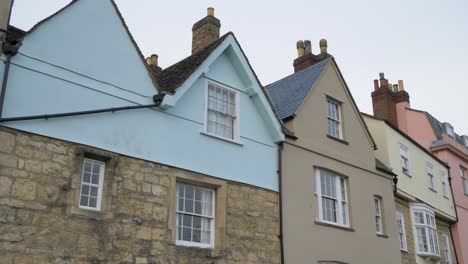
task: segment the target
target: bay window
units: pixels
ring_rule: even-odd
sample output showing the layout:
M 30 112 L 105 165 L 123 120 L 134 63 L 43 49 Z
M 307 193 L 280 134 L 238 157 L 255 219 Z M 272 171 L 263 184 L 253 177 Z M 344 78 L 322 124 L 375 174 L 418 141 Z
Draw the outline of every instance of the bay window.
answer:
M 344 177 L 323 169 L 316 169 L 316 192 L 317 220 L 321 222 L 333 224 L 342 226 L 349 227 L 348 204 L 346 183 L 347 179 Z
M 434 256 L 438 257 L 440 255 L 439 250 L 439 245 L 436 226 L 436 222 L 435 218 L 434 211 L 428 207 L 424 205 L 416 205 L 412 206 L 412 210 L 414 230 L 417 252 L 418 255 L 427 256 Z

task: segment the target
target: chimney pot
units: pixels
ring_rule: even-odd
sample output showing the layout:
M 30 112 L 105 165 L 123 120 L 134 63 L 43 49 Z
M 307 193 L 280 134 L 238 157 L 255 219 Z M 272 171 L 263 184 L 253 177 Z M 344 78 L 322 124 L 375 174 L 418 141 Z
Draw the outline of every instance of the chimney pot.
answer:
M 307 54 L 311 54 L 312 52 L 311 41 L 309 40 L 304 40 L 304 53 Z
M 379 75 L 380 80 L 384 80 L 385 78 L 384 73 L 382 72 L 380 72 Z
M 399 80 L 398 82 L 399 88 L 401 91 L 404 91 L 404 85 L 403 80 Z
M 393 84 L 393 90 L 394 92 L 398 92 L 399 91 L 399 87 L 398 84 Z
M 379 82 L 376 78 L 374 81 L 374 90 L 378 90 L 379 88 Z
M 303 56 L 305 51 L 304 46 L 304 42 L 300 40 L 299 41 L 298 40 L 296 44 L 298 55 L 298 57 L 302 57 Z
M 146 58 L 146 62 L 149 66 L 150 65 L 158 66 L 158 55 L 156 54 L 152 54 L 151 56 Z
M 213 7 L 209 7 L 207 10 L 207 15 L 210 16 L 214 16 L 214 8 Z
M 326 54 L 327 52 L 327 40 L 325 39 L 321 39 L 319 43 L 321 52 L 321 54 Z

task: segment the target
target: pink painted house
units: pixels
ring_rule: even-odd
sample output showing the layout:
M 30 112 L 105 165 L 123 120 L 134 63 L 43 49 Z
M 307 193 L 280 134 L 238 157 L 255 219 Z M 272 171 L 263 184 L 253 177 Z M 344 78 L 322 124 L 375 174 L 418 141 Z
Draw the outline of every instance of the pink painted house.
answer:
M 409 94 L 404 90 L 403 81 L 398 81 L 398 84 L 391 84 L 385 78 L 383 73 L 380 73 L 380 80 L 374 80 L 375 89 L 372 93 L 373 108 L 375 117 L 387 120 L 404 132 L 430 151 L 440 159 L 448 163 L 450 167 L 451 184 L 456 206 L 456 210 L 458 217 L 458 222 L 451 227 L 452 234 L 459 263 L 468 264 L 468 136 L 455 133 L 454 128 L 448 123 L 441 122 L 426 111 L 412 109 L 410 105 Z

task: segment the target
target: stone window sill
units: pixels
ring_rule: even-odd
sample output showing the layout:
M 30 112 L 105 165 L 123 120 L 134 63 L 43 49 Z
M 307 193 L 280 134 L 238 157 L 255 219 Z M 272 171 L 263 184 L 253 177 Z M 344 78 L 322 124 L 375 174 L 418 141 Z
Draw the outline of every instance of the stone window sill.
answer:
M 178 245 L 175 243 L 171 243 L 171 244 L 176 246 L 176 250 L 178 255 L 191 255 L 195 253 L 199 256 L 201 256 L 213 258 L 218 258 L 226 256 L 226 254 L 225 250 L 221 249 L 213 248 L 208 248 L 198 247 L 192 246 Z
M 403 173 L 409 177 L 412 177 L 408 171 L 403 171 Z
M 315 224 L 338 229 L 350 232 L 355 232 L 355 230 L 353 228 L 341 226 L 332 224 L 326 223 L 319 221 L 318 222 L 316 219 Z
M 349 145 L 349 142 L 346 141 L 342 139 L 332 136 L 327 134 L 327 137 L 343 144 L 348 145 Z
M 377 234 L 377 237 L 386 238 L 388 238 L 388 236 L 383 234 Z
M 218 136 L 208 133 L 202 131 L 201 133 L 200 131 L 200 134 L 210 137 L 224 141 L 230 143 L 241 146 L 242 146 L 244 145 L 240 143 L 240 142 L 232 140 Z

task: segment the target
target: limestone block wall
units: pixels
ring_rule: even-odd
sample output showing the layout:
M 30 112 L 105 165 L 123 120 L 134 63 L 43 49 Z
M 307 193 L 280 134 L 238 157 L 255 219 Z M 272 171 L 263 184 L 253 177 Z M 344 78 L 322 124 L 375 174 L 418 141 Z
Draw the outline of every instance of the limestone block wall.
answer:
M 280 263 L 278 194 L 272 191 L 227 181 L 151 162 L 140 160 L 85 146 L 0 127 L 0 264 L 23 263 L 214 263 Z M 175 242 L 175 184 L 178 180 L 216 186 L 216 230 L 215 248 L 211 249 L 177 246 Z M 78 205 L 81 171 L 84 156 L 91 154 L 107 158 L 105 170 L 101 212 L 96 212 L 80 209 Z

